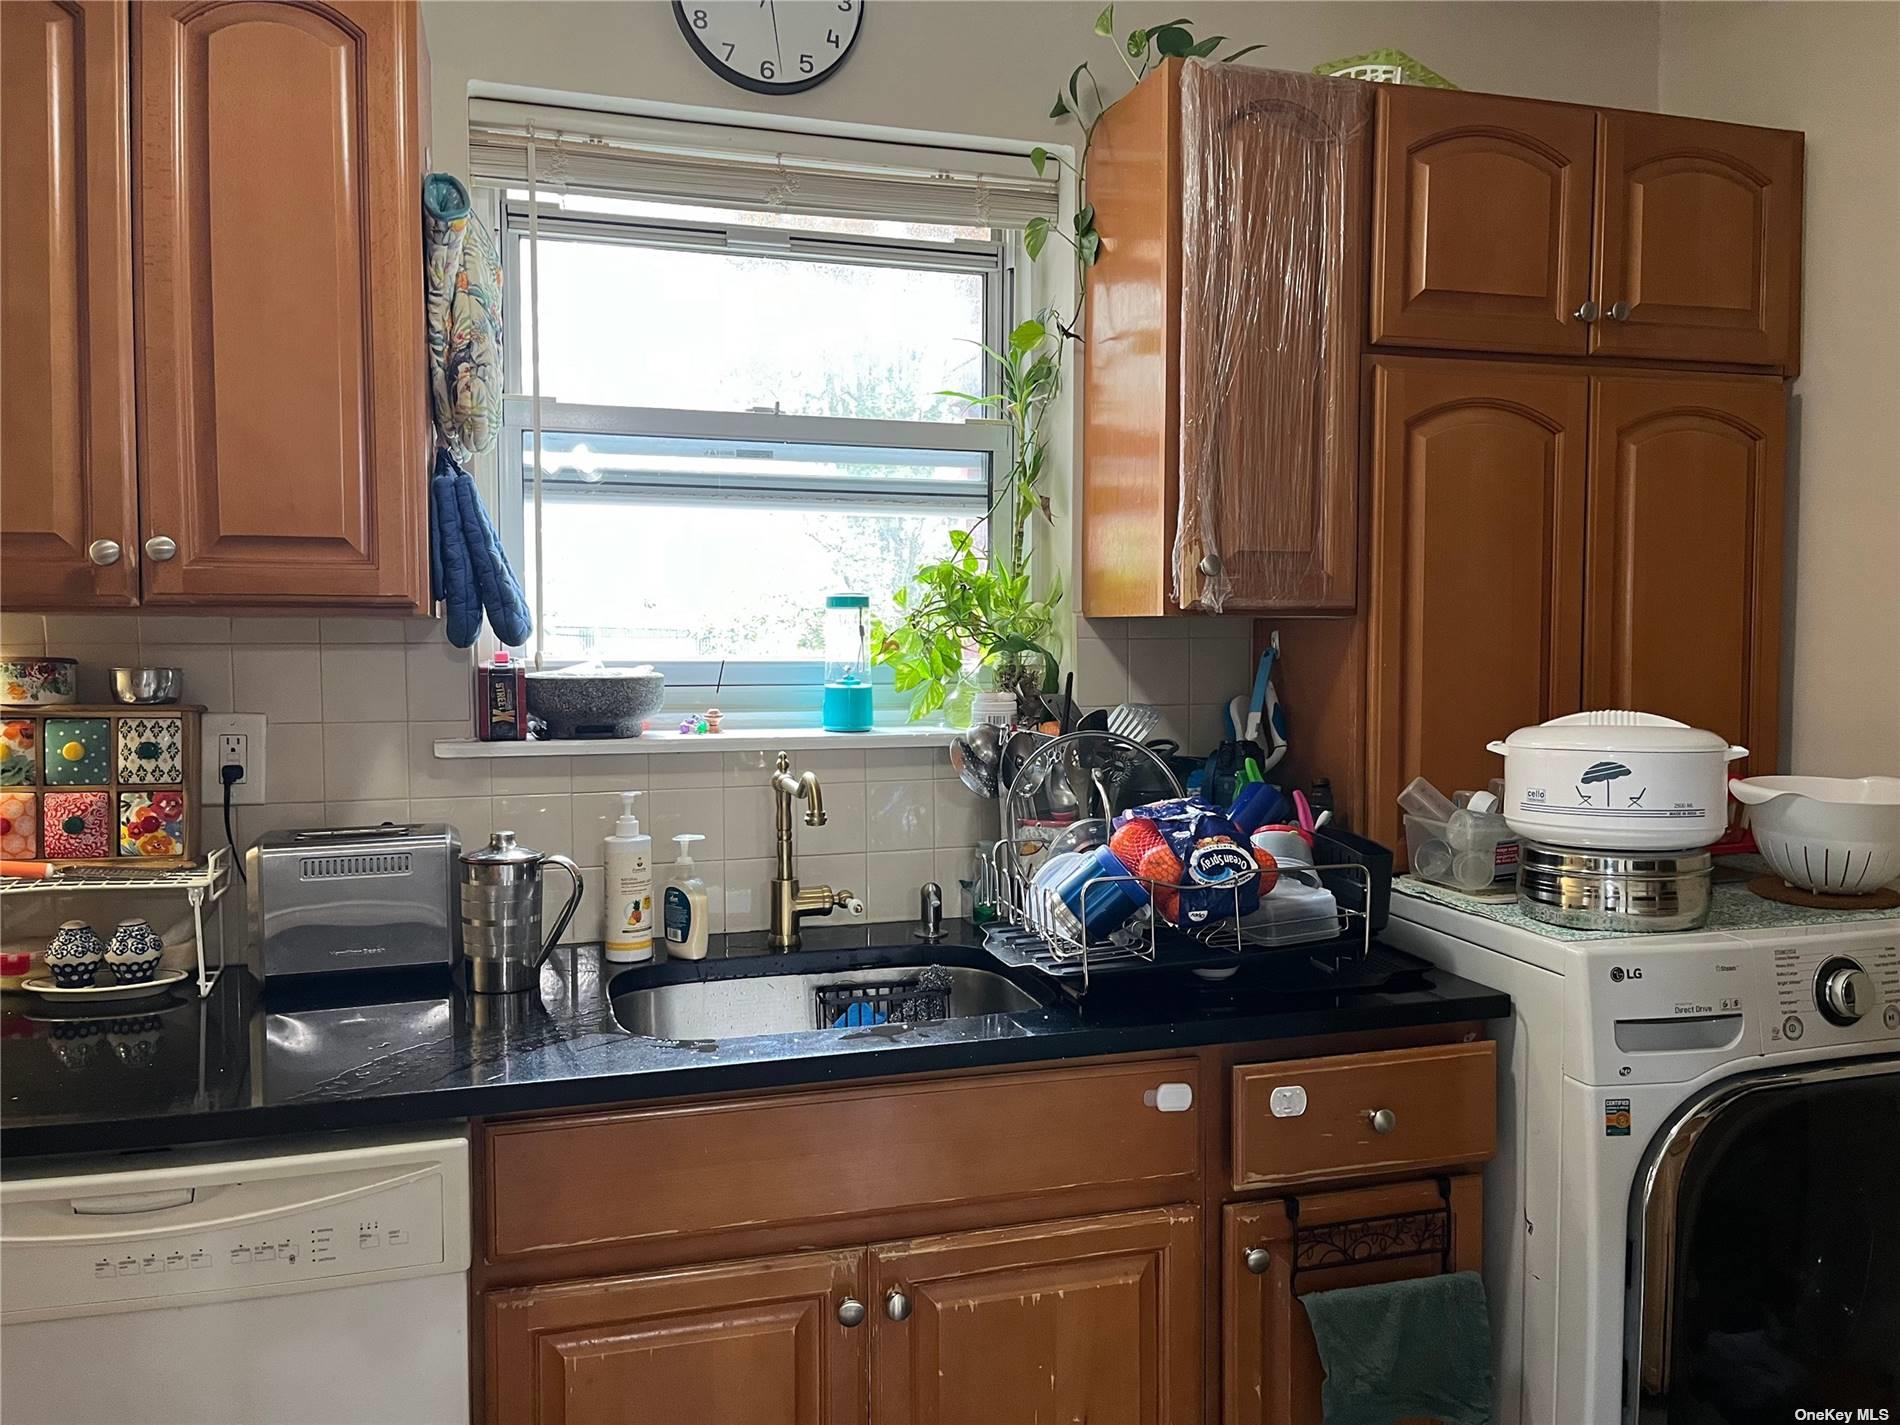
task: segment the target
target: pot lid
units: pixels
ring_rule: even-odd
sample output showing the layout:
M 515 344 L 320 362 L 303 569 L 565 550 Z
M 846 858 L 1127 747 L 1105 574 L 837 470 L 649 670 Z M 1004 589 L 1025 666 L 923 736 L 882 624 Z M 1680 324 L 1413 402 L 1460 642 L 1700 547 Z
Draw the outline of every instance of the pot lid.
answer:
M 1729 744 L 1719 735 L 1658 715 L 1628 710 L 1603 710 L 1573 714 L 1511 732 L 1504 746 L 1517 750 L 1692 752 L 1727 753 Z
M 492 833 L 488 845 L 481 849 L 465 853 L 461 858 L 463 863 L 478 865 L 509 865 L 535 863 L 541 860 L 541 853 L 518 845 L 513 830 L 503 830 Z

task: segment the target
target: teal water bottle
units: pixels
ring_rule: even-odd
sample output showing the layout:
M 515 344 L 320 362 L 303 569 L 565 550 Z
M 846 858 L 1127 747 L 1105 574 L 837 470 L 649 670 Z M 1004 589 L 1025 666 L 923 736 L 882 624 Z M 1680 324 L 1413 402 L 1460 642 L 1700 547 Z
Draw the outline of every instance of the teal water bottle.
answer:
M 826 730 L 846 732 L 869 731 L 873 724 L 873 707 L 869 653 L 869 597 L 862 594 L 846 593 L 827 596 L 825 624 L 825 673 L 822 724 Z

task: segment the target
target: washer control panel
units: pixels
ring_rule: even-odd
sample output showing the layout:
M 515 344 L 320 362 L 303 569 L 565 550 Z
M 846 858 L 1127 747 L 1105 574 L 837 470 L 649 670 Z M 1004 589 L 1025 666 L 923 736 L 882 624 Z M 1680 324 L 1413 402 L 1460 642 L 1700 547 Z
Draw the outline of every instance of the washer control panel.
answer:
M 1900 931 L 1874 937 L 1861 934 L 1811 935 L 1774 940 L 1767 947 L 1771 981 L 1772 1009 L 1766 1029 L 1766 1051 L 1900 1038 Z

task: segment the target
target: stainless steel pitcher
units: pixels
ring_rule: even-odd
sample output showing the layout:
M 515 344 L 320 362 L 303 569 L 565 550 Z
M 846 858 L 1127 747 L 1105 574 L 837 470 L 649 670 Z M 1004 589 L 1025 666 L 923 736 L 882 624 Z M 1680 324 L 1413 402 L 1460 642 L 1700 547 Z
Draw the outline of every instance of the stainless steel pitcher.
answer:
M 566 856 L 540 853 L 517 845 L 513 830 L 493 832 L 487 847 L 460 856 L 459 892 L 464 954 L 468 963 L 468 986 L 477 993 L 509 993 L 531 989 L 536 984 L 540 967 L 555 946 L 582 898 L 583 883 L 579 868 Z M 573 890 L 547 937 L 542 941 L 542 868 L 552 863 L 572 878 Z

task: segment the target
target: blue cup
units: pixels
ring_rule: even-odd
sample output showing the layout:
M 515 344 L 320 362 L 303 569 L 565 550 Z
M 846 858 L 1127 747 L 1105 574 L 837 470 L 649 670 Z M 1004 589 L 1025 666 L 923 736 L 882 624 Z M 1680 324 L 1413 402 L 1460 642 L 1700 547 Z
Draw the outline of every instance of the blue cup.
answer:
M 1056 896 L 1082 926 L 1085 938 L 1092 941 L 1104 938 L 1119 929 L 1150 900 L 1146 887 L 1132 877 L 1109 847 L 1101 845 L 1085 855 L 1083 861 L 1062 878 L 1056 888 Z

